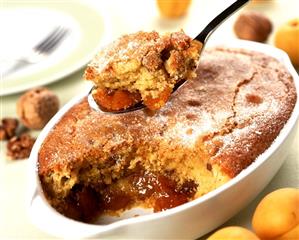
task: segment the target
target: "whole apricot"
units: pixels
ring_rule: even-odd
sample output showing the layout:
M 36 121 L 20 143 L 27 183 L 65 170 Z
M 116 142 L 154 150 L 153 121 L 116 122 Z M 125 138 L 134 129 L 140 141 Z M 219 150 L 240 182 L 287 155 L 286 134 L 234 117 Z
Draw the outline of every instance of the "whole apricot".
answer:
M 254 213 L 252 221 L 252 225 L 255 232 L 260 238 L 265 239 L 274 239 L 288 232 L 294 228 L 299 224 L 299 190 L 294 188 L 282 188 L 284 189 L 279 189 L 265 196 L 262 200 L 258 205 Z
M 252 232 L 244 228 L 236 226 L 229 226 L 231 227 L 226 227 L 221 229 L 217 231 L 208 238 L 207 240 L 259 240 L 259 238 Z
M 285 51 L 289 56 L 292 62 L 295 66 L 299 67 L 299 18 L 297 18 L 289 21 L 281 26 L 280 26 L 275 35 L 275 39 L 274 40 L 275 46 Z
M 160 12 L 162 16 L 169 18 L 177 18 L 182 16 L 185 15 L 190 5 L 191 1 L 192 0 L 157 0 L 157 5 Z
M 277 238 L 273 239 L 276 240 L 298 240 L 299 238 L 299 224 L 294 228 L 292 229 L 288 232 L 282 235 Z

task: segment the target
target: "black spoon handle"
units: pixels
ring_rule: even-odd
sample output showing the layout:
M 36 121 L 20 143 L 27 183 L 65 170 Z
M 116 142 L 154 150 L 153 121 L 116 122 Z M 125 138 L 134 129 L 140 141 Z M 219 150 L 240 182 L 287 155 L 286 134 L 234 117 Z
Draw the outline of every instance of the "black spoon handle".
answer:
M 248 0 L 238 0 L 236 1 L 217 16 L 194 38 L 204 44 L 205 42 L 208 38 L 222 22 L 226 19 L 232 14 L 246 3 L 250 1 Z

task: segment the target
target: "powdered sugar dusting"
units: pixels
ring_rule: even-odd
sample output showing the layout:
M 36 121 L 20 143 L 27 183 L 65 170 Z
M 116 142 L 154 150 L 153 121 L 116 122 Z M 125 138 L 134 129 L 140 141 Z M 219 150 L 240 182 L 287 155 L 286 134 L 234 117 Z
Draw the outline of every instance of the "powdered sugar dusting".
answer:
M 235 175 L 248 165 L 271 144 L 291 114 L 296 98 L 294 87 L 291 77 L 285 72 L 284 68 L 278 61 L 264 55 L 243 50 L 214 49 L 206 52 L 202 57 L 197 72 L 199 77 L 189 81 L 172 95 L 171 99 L 161 110 L 154 114 L 141 110 L 132 113 L 115 115 L 98 113 L 92 110 L 85 99 L 68 112 L 49 135 L 40 151 L 39 161 L 41 168 L 45 171 L 65 162 L 70 164 L 99 156 L 103 161 L 111 155 L 116 155 L 128 150 L 134 151 L 141 146 L 146 145 L 156 147 L 162 141 L 167 142 L 170 150 L 175 146 L 182 149 L 193 148 L 197 140 L 205 136 L 210 136 L 205 142 L 208 148 L 214 148 L 211 158 L 231 176 Z M 134 49 L 134 43 L 130 46 Z

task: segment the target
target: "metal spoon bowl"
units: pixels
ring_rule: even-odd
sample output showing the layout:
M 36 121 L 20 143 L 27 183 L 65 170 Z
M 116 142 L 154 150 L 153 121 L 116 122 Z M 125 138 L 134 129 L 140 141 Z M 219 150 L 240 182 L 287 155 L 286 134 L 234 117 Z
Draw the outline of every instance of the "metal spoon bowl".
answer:
M 218 15 L 193 39 L 202 43 L 202 47 L 200 51 L 200 55 L 203 50 L 207 41 L 211 35 L 219 26 L 223 22 L 240 8 L 246 4 L 250 0 L 237 0 Z M 114 114 L 118 114 L 125 113 L 138 110 L 144 108 L 146 107 L 141 103 L 139 103 L 133 106 L 126 109 L 115 111 L 111 111 L 104 108 L 98 105 L 95 101 L 92 95 L 92 91 L 96 88 L 94 86 L 90 91 L 88 95 L 88 101 L 91 108 L 99 112 L 109 113 Z M 180 81 L 176 83 L 173 89 L 173 93 L 174 92 L 186 83 L 187 79 Z
M 140 102 L 136 104 L 135 105 L 125 109 L 119 110 L 108 110 L 98 104 L 97 103 L 94 99 L 92 93 L 96 88 L 95 86 L 93 87 L 92 87 L 88 94 L 88 95 L 87 99 L 90 107 L 94 110 L 99 111 L 97 112 L 102 112 L 110 114 L 118 114 L 125 113 L 138 110 L 146 107 Z

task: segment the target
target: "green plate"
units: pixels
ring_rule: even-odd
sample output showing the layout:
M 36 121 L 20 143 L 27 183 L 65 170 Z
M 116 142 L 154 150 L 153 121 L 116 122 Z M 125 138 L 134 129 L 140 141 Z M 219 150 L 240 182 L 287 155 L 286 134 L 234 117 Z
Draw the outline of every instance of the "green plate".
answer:
M 12 0 L 2 2 L 0 10 L 0 16 L 2 11 L 34 11 L 44 11 L 56 13 L 66 16 L 76 22 L 76 28 L 79 32 L 80 37 L 77 38 L 77 44 L 66 54 L 62 57 L 52 62 L 46 67 L 40 69 L 36 68 L 31 72 L 25 70 L 10 76 L 5 79 L 1 79 L 0 94 L 2 96 L 26 90 L 33 87 L 45 85 L 63 78 L 86 65 L 96 53 L 100 47 L 107 43 L 111 36 L 109 32 L 110 29 L 108 25 L 109 21 L 103 12 L 98 11 L 80 1 L 16 1 Z M 19 26 L 23 27 L 21 22 Z

